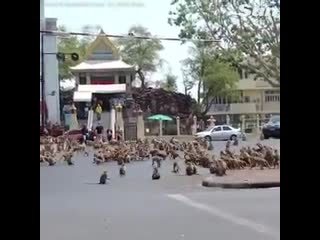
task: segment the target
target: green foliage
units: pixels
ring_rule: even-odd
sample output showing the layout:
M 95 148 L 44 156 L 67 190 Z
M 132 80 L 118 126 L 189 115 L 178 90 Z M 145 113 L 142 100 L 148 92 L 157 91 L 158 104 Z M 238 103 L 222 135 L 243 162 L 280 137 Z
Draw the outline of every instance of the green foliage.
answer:
M 120 53 L 124 61 L 132 65 L 138 65 L 138 70 L 144 74 L 139 74 L 142 82 L 142 86 L 145 87 L 145 81 L 144 77 L 147 73 L 151 73 L 156 71 L 158 66 L 160 66 L 162 62 L 160 58 L 159 53 L 163 48 L 161 41 L 157 39 L 138 39 L 134 38 L 130 39 L 126 38 L 127 39 L 120 39 L 116 42 L 120 49 Z M 145 27 L 138 25 L 132 26 L 129 30 L 129 32 L 136 36 L 152 37 L 151 33 Z
M 189 81 L 193 81 L 193 82 L 198 84 L 198 107 L 195 109 L 203 114 L 204 114 L 209 110 L 214 101 L 215 97 L 230 97 L 234 95 L 235 91 L 234 91 L 236 83 L 240 78 L 239 74 L 236 68 L 227 60 L 223 58 L 218 54 L 213 54 L 210 48 L 203 47 L 198 45 L 192 48 L 190 52 L 192 53 L 191 57 L 183 61 L 185 72 L 190 77 Z
M 188 70 L 185 66 L 181 69 L 182 73 L 184 89 L 184 94 L 187 95 L 191 95 L 191 94 L 190 90 L 194 87 L 195 83 L 195 82 L 189 74 L 189 71 Z
M 177 91 L 177 76 L 173 75 L 169 73 L 168 73 L 163 81 L 161 82 L 160 87 L 168 91 L 175 92 Z
M 195 38 L 200 39 L 209 38 L 221 41 L 215 44 L 215 48 L 220 50 L 226 57 L 232 55 L 231 49 L 235 50 L 242 55 L 232 61 L 240 67 L 245 67 L 256 73 L 256 76 L 264 79 L 274 86 L 280 86 L 280 66 L 279 62 L 280 56 L 280 0 L 239 0 L 235 1 L 229 0 L 218 1 L 198 0 L 175 0 L 170 3 L 174 6 L 174 10 L 169 12 L 170 16 L 168 20 L 169 24 L 180 27 L 180 32 L 179 37 L 184 38 Z
M 88 46 L 94 39 L 94 37 L 90 36 L 83 37 L 73 36 L 68 36 L 70 37 L 66 37 L 60 38 L 58 40 L 58 52 L 65 53 L 78 53 L 79 55 L 79 60 L 77 61 L 72 61 L 69 55 L 66 56 L 65 61 L 59 61 L 59 73 L 60 79 L 67 79 L 71 77 L 72 75 L 71 70 L 70 72 L 70 67 L 74 66 L 78 64 L 84 60 L 85 53 Z M 83 27 L 82 31 L 85 32 L 92 32 L 98 29 L 100 27 L 98 26 L 92 26 L 88 25 Z M 58 30 L 63 32 L 67 32 L 67 28 L 64 26 L 60 26 L 59 25 Z

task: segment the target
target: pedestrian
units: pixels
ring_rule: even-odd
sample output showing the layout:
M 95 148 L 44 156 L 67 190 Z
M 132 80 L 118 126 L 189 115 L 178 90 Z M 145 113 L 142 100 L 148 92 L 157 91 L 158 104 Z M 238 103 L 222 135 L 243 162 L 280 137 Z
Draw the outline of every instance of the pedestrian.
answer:
M 96 134 L 99 141 L 101 141 L 102 140 L 103 132 L 104 129 L 102 125 L 101 126 L 101 122 L 98 122 L 98 124 L 95 130 L 96 130 Z
M 107 139 L 109 143 L 112 139 L 112 135 L 113 133 L 111 129 L 107 129 L 106 134 L 107 132 Z
M 89 113 L 89 107 L 87 104 L 84 109 L 85 116 L 84 116 L 87 120 Z
M 81 132 L 82 132 L 83 140 L 86 144 L 87 139 L 88 141 L 89 136 L 89 132 L 87 127 L 85 123 L 82 127 Z
M 101 120 L 102 108 L 101 104 L 99 102 L 96 106 L 95 111 L 97 118 L 98 122 L 99 121 Z
M 122 141 L 122 131 L 120 128 L 117 132 L 117 140 L 118 142 Z

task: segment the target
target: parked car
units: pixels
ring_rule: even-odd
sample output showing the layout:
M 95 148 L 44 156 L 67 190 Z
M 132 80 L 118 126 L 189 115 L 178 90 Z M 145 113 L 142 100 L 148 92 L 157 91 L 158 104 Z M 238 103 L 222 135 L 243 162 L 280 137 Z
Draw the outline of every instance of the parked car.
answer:
M 240 128 L 236 129 L 228 125 L 216 125 L 218 126 L 211 127 L 204 131 L 196 133 L 196 138 L 204 138 L 208 141 L 230 140 L 235 140 L 236 138 L 241 139 L 239 138 L 243 138 L 246 136 L 241 132 Z
M 280 138 L 280 116 L 276 115 L 276 116 L 271 117 L 268 123 L 263 126 L 262 131 L 262 132 L 264 139 L 273 138 Z

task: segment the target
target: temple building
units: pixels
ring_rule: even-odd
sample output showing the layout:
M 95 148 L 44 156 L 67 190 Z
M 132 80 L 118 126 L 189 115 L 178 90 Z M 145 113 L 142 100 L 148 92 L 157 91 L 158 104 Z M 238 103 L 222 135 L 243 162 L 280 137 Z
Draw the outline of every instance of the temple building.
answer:
M 101 123 L 105 128 L 109 128 L 113 130 L 120 129 L 124 130 L 124 126 L 122 112 L 123 107 L 127 104 L 128 99 L 131 99 L 131 92 L 132 82 L 135 76 L 135 67 L 124 62 L 121 58 L 117 49 L 111 41 L 105 35 L 103 31 L 101 31 L 99 36 L 94 40 L 88 48 L 83 62 L 71 68 L 71 70 L 75 77 L 77 87 L 72 100 L 76 103 L 78 113 L 78 117 L 84 119 L 88 118 L 85 109 L 93 107 L 95 103 L 100 102 L 102 105 Z M 93 120 L 93 126 L 97 122 Z

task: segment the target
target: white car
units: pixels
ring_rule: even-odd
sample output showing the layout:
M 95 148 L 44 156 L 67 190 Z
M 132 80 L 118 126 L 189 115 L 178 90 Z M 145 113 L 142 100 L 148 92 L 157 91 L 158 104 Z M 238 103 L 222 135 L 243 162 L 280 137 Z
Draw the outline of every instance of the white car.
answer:
M 244 139 L 245 137 L 245 135 L 241 132 L 240 128 L 236 129 L 228 125 L 216 125 L 218 126 L 211 127 L 204 131 L 196 133 L 195 137 L 198 138 L 204 138 L 208 141 L 212 141 L 235 140 L 236 138 L 240 139 Z

